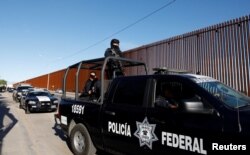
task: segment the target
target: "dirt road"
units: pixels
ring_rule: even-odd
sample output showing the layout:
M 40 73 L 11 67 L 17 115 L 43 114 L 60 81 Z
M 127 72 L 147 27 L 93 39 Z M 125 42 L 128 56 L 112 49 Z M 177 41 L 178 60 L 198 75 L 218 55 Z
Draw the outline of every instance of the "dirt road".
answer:
M 25 114 L 25 111 L 23 109 L 19 109 L 19 104 L 12 100 L 12 93 L 6 92 L 0 94 L 0 155 L 45 155 L 73 155 L 67 145 L 66 140 L 61 130 L 55 128 L 54 117 L 54 112 L 42 113 L 37 113 Z

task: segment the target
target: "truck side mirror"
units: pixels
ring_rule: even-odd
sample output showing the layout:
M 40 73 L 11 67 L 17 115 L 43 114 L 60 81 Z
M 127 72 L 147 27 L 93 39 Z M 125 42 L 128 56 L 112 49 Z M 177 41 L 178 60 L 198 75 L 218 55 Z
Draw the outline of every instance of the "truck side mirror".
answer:
M 205 107 L 203 102 L 199 101 L 187 101 L 185 102 L 184 103 L 184 111 L 190 113 L 196 113 L 207 114 L 211 114 L 211 115 L 216 113 L 215 110 L 216 109 L 210 108 Z

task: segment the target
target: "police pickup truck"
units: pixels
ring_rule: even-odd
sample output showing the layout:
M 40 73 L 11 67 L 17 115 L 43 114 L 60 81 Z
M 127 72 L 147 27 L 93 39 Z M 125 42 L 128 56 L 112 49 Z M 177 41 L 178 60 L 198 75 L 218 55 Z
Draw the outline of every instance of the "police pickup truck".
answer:
M 93 155 L 99 150 L 103 152 L 108 152 L 112 154 L 152 154 L 156 155 L 165 154 L 214 154 L 231 153 L 248 154 L 250 149 L 250 98 L 246 96 L 213 78 L 200 75 L 183 73 L 181 74 L 170 73 L 147 75 L 147 67 L 143 62 L 122 58 L 117 58 L 107 57 L 93 60 L 83 61 L 69 67 L 65 73 L 63 88 L 63 93 L 57 114 L 55 114 L 56 121 L 65 132 L 68 137 L 73 153 L 77 155 Z M 79 98 L 79 82 L 83 74 L 88 72 L 82 72 L 82 70 L 94 70 L 99 71 L 100 75 L 101 85 L 100 96 L 98 100 L 88 100 Z M 106 63 L 112 59 L 122 62 L 125 73 L 125 76 L 115 78 L 111 80 L 105 79 Z M 64 91 L 71 86 L 68 84 L 70 80 L 74 80 L 75 90 L 74 94 Z M 170 93 L 165 93 L 166 87 L 171 93 L 166 100 L 159 102 L 159 96 L 164 100 L 163 96 Z M 165 106 L 174 102 L 175 106 Z M 129 75 L 136 72 L 141 75 Z M 70 78 L 70 74 L 74 74 L 74 79 Z

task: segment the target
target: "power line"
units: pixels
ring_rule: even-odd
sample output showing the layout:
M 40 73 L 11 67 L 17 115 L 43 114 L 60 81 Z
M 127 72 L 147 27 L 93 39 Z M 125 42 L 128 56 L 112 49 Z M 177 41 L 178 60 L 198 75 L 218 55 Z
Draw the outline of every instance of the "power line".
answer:
M 167 7 L 173 4 L 176 0 L 173 0 L 165 4 L 159 8 L 155 10 L 152 12 L 151 12 L 143 17 L 128 25 L 108 36 L 101 40 L 100 40 L 93 44 L 85 48 L 74 53 L 67 56 L 61 58 L 60 60 L 61 60 L 74 56 L 87 50 L 103 42 L 120 33 L 128 29 L 142 21 L 148 18 L 154 14 Z

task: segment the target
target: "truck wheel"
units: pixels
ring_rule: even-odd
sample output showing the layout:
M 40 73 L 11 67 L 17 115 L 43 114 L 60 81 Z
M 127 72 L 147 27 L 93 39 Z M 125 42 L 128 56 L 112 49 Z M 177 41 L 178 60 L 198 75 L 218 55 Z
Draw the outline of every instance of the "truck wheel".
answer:
M 75 125 L 70 134 L 70 142 L 72 150 L 75 155 L 91 155 L 95 154 L 96 150 L 93 144 L 89 134 L 85 126 L 81 124 L 76 124 L 78 125 Z

